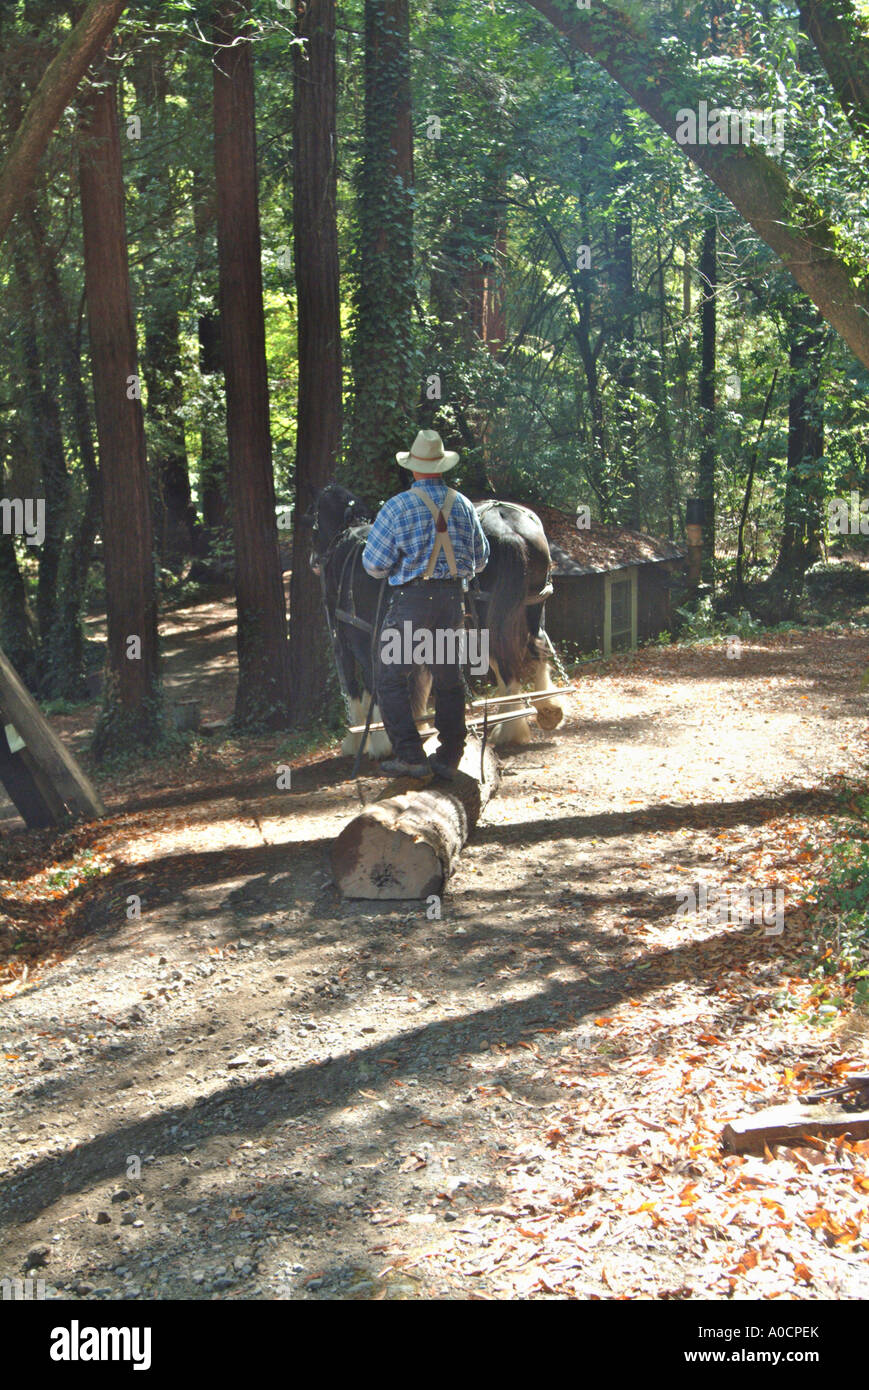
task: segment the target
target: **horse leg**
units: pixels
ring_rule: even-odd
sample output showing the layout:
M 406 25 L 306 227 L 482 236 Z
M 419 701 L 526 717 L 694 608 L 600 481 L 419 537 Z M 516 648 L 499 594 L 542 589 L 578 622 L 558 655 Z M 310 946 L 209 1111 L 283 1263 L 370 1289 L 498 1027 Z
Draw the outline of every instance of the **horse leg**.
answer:
M 367 712 L 367 703 L 363 704 L 361 697 L 349 696 L 348 722 L 351 726 L 364 725 Z M 352 734 L 348 731 L 342 740 L 341 747 L 342 753 L 349 756 L 355 756 L 361 742 L 362 733 Z
M 549 690 L 554 688 L 551 676 L 549 653 L 543 637 L 531 638 L 529 645 L 532 689 L 539 690 Z M 549 731 L 554 729 L 562 722 L 565 713 L 563 701 L 559 696 L 537 698 L 532 701 L 537 712 L 537 723 L 542 730 Z
M 509 744 L 528 745 L 532 740 L 532 734 L 526 718 L 513 719 L 508 723 L 498 723 L 495 715 L 491 715 L 492 721 L 489 726 L 489 739 L 494 746 L 501 746 Z M 520 681 L 516 678 L 505 684 L 496 662 L 490 659 L 490 667 L 496 678 L 496 695 L 510 695 L 519 694 L 521 689 Z M 516 706 L 499 707 L 504 714 L 518 709 L 518 702 Z
M 370 730 L 367 741 L 366 750 L 373 758 L 378 759 L 388 756 L 392 749 L 386 730 Z M 353 726 L 359 725 L 364 726 L 367 720 L 370 695 L 366 690 L 360 698 L 350 696 L 350 721 Z M 354 756 L 358 750 L 363 736 L 361 732 L 353 734 L 348 732 L 344 737 L 341 744 L 342 753 L 348 756 Z M 381 717 L 376 701 L 372 709 L 371 724 L 380 723 Z
M 367 744 L 367 750 L 374 759 L 381 759 L 387 757 L 392 751 L 392 746 L 388 735 L 383 728 L 369 733 Z M 372 712 L 372 723 L 382 723 L 379 707 L 375 701 Z M 366 716 L 367 714 L 367 700 L 366 702 Z
M 410 685 L 411 708 L 415 720 L 420 720 L 424 715 L 428 705 L 432 686 L 432 674 L 428 667 L 420 666 L 412 673 Z

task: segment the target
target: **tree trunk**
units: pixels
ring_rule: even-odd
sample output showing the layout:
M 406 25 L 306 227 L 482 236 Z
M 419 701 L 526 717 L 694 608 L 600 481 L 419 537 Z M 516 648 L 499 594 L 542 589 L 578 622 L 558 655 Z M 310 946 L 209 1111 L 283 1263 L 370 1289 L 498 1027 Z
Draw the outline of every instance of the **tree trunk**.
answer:
M 13 535 L 0 530 L 0 646 L 6 653 L 27 687 L 36 690 L 38 673 L 36 654 L 35 627 L 30 613 L 26 589 L 20 570 Z M 3 483 L 2 470 L 2 452 L 0 452 L 0 487 Z
M 26 398 L 27 437 L 32 460 L 34 478 L 41 476 L 40 489 L 45 507 L 45 535 L 38 552 L 38 570 L 36 612 L 39 635 L 39 664 L 41 689 L 48 689 L 53 661 L 51 635 L 57 597 L 58 576 L 66 531 L 66 520 L 70 481 L 67 471 L 59 403 L 59 385 L 50 350 L 41 349 L 37 324 L 37 309 L 31 270 L 22 241 L 15 239 L 12 256 L 22 309 L 21 357 Z
M 640 527 L 641 519 L 637 452 L 636 404 L 633 398 L 636 381 L 633 275 L 633 241 L 631 219 L 626 217 L 615 224 L 612 266 L 612 276 L 616 314 L 616 341 L 619 364 L 616 373 L 619 401 L 619 448 L 625 495 L 623 506 L 625 520 L 630 527 Z
M 771 402 L 774 394 L 778 376 L 778 368 L 776 368 L 765 400 L 757 435 L 749 460 L 746 483 L 737 531 L 737 542 L 735 562 L 734 595 L 738 602 L 742 601 L 745 593 L 744 574 L 744 539 L 746 523 L 751 500 L 753 485 L 759 450 Z
M 201 386 L 199 490 L 205 534 L 201 548 L 205 554 L 215 542 L 229 536 L 231 529 L 228 501 L 225 404 L 223 393 L 224 373 L 220 318 L 215 305 L 198 316 L 199 367 Z M 210 288 L 212 279 L 217 292 L 216 256 L 212 241 L 216 220 L 216 198 L 212 163 L 210 179 L 200 167 L 192 168 L 194 228 L 199 248 L 199 260 Z
M 698 402 L 700 414 L 700 447 L 698 467 L 698 494 L 703 504 L 704 547 L 702 572 L 705 583 L 714 584 L 716 520 L 715 516 L 716 440 L 715 406 L 717 266 L 716 246 L 717 221 L 713 213 L 705 221 L 699 266 L 702 294 L 700 309 L 701 331 L 701 358 L 698 388 Z
M 40 160 L 58 121 L 73 95 L 82 77 L 111 34 L 126 6 L 126 0 L 91 0 L 78 22 L 44 73 L 0 170 L 0 241 L 1 243 L 16 212 L 27 203 Z
M 323 696 L 329 679 L 330 659 L 323 625 L 320 584 L 309 563 L 311 535 L 302 518 L 317 492 L 333 478 L 341 438 L 342 375 L 337 217 L 335 0 L 312 0 L 297 18 L 296 34 L 307 42 L 294 48 L 294 163 L 293 186 L 294 256 L 298 311 L 299 396 L 295 474 L 295 500 L 290 615 L 290 651 L 293 722 L 305 723 L 323 709 Z
M 84 475 L 85 495 L 81 511 L 62 558 L 59 594 L 51 637 L 52 659 L 46 693 L 53 697 L 75 699 L 81 696 L 84 661 L 84 641 L 82 615 L 86 585 L 100 514 L 100 485 L 90 412 L 84 381 L 80 347 L 69 316 L 58 272 L 55 251 L 47 243 L 41 222 L 35 211 L 29 210 L 24 214 L 34 248 L 50 325 L 56 341 L 62 368 L 62 379 L 74 425 L 79 457 Z
M 672 541 L 675 534 L 679 493 L 670 422 L 670 390 L 668 374 L 668 356 L 666 330 L 667 324 L 667 291 L 661 247 L 660 232 L 656 230 L 656 257 L 658 365 L 650 364 L 647 371 L 648 392 L 655 405 L 655 417 L 658 437 L 664 461 L 664 505 L 666 510 L 668 538 Z
M 149 291 L 145 308 L 145 334 L 142 364 L 147 386 L 147 424 L 155 503 L 155 534 L 162 563 L 177 571 L 196 548 L 196 513 L 192 504 L 183 416 L 184 402 L 183 368 L 180 341 L 180 320 L 175 270 L 171 264 L 157 264 L 149 279 Z M 163 244 L 171 244 L 175 217 L 170 170 L 151 151 L 150 163 L 138 181 L 140 195 L 147 201 L 153 237 Z M 169 89 L 163 54 L 149 51 L 133 69 L 133 81 L 138 104 L 147 112 L 149 139 L 158 143 Z
M 198 333 L 200 372 L 211 397 L 210 404 L 212 408 L 204 412 L 200 433 L 200 467 L 199 478 L 203 518 L 209 545 L 231 532 L 231 525 L 228 501 L 228 483 L 225 442 L 226 438 L 225 409 L 218 410 L 217 398 L 219 381 L 225 378 L 220 328 L 220 316 L 216 313 L 208 313 L 198 318 Z
M 234 543 L 239 678 L 234 719 L 239 727 L 285 728 L 289 719 L 289 672 L 286 616 L 279 558 L 272 462 L 262 285 L 252 46 L 242 32 L 242 6 L 233 0 L 220 6 L 214 30 L 214 124 L 221 324 L 226 376 L 228 460 Z
M 869 39 L 865 18 L 861 22 L 852 0 L 802 0 L 800 7 L 800 27 L 812 38 L 842 106 L 854 129 L 865 139 L 869 136 Z
M 159 735 L 157 614 L 154 587 L 151 505 L 142 408 L 137 396 L 138 362 L 128 263 L 122 163 L 115 87 L 92 89 L 83 103 L 80 160 L 80 185 L 89 336 L 102 488 L 102 533 L 105 562 L 108 641 L 108 676 L 102 713 L 93 739 L 97 757 L 119 748 L 149 746 Z
M 365 96 L 363 146 L 358 192 L 359 281 L 355 298 L 356 324 L 353 346 L 354 408 L 350 463 L 363 491 L 376 501 L 395 490 L 399 477 L 394 453 L 407 447 L 416 413 L 418 386 L 413 328 L 413 161 L 408 0 L 365 0 Z
M 805 571 L 820 557 L 823 528 L 822 509 L 824 492 L 823 461 L 824 444 L 823 403 L 820 392 L 821 363 L 826 340 L 825 328 L 819 316 L 804 303 L 793 318 L 789 351 L 789 372 L 788 453 L 784 505 L 784 524 L 776 566 L 770 578 L 770 588 L 783 596 L 785 616 L 792 616 L 801 593 Z

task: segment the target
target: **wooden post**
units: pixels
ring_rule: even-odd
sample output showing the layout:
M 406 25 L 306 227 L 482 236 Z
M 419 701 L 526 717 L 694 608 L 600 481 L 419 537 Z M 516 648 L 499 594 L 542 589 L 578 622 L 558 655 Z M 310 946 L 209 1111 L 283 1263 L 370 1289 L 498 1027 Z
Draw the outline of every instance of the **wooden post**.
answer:
M 687 581 L 690 588 L 696 589 L 700 582 L 702 567 L 703 545 L 703 521 L 704 513 L 702 500 L 698 498 L 688 498 L 686 509 L 686 536 L 688 551 Z
M 88 818 L 99 818 L 105 815 L 105 809 L 95 789 L 77 762 L 57 736 L 1 650 L 0 652 L 0 755 L 0 780 L 28 827 L 37 828 L 58 824 L 67 812 L 76 813 Z

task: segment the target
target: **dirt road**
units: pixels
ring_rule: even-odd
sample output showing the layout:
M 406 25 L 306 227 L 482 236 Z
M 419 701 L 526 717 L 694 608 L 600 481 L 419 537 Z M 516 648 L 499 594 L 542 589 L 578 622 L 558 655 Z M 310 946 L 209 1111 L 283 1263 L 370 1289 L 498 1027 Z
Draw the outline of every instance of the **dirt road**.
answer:
M 727 1118 L 784 1098 L 866 1056 L 862 1030 L 806 1021 L 805 915 L 799 868 L 812 856 L 817 824 L 833 812 L 836 780 L 866 767 L 866 697 L 857 690 L 866 642 L 853 634 L 790 634 L 745 643 L 741 661 L 728 660 L 723 644 L 649 651 L 589 670 L 577 683 L 564 728 L 505 760 L 505 777 L 433 921 L 421 903 L 388 910 L 340 901 L 328 878 L 327 845 L 357 804 L 346 760 L 324 757 L 294 771 L 291 790 L 270 791 L 268 764 L 252 785 L 200 795 L 169 784 L 89 830 L 91 848 L 110 866 L 79 918 L 79 947 L 1 1002 L 0 1278 L 34 1268 L 50 1296 L 99 1298 L 738 1297 L 867 1298 L 868 1144 L 811 1145 L 750 1159 L 722 1156 L 717 1139 Z M 700 881 L 784 890 L 783 932 L 691 911 L 689 890 Z

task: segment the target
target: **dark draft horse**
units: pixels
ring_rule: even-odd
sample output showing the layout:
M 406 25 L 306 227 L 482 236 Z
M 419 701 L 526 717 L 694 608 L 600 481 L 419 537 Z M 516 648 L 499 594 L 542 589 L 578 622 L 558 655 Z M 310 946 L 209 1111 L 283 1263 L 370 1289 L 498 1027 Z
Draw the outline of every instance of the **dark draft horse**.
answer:
M 550 669 L 551 645 L 542 627 L 543 602 L 551 591 L 551 556 L 541 521 L 530 509 L 508 502 L 489 500 L 475 503 L 491 549 L 488 564 L 478 577 L 480 591 L 474 601 L 479 628 L 489 630 L 489 659 L 498 694 L 517 694 L 525 681 L 535 690 L 547 691 L 553 688 Z M 312 528 L 311 568 L 320 576 L 349 722 L 364 725 L 373 684 L 371 630 L 386 606 L 386 594 L 380 606 L 381 582 L 368 575 L 360 561 L 373 517 L 365 502 L 338 484 L 330 484 L 317 494 L 304 519 Z M 526 719 L 499 725 L 493 716 L 489 731 L 492 742 L 527 744 L 532 737 Z M 542 695 L 533 699 L 539 727 L 550 731 L 561 722 L 564 712 L 560 697 Z M 422 666 L 413 670 L 410 693 L 414 717 L 420 718 L 426 709 L 431 685 L 430 672 Z M 369 733 L 367 749 L 375 757 L 385 756 L 391 747 L 384 731 Z M 356 753 L 362 734 L 346 736 L 341 746 L 345 753 Z M 375 704 L 371 722 L 381 721 Z

